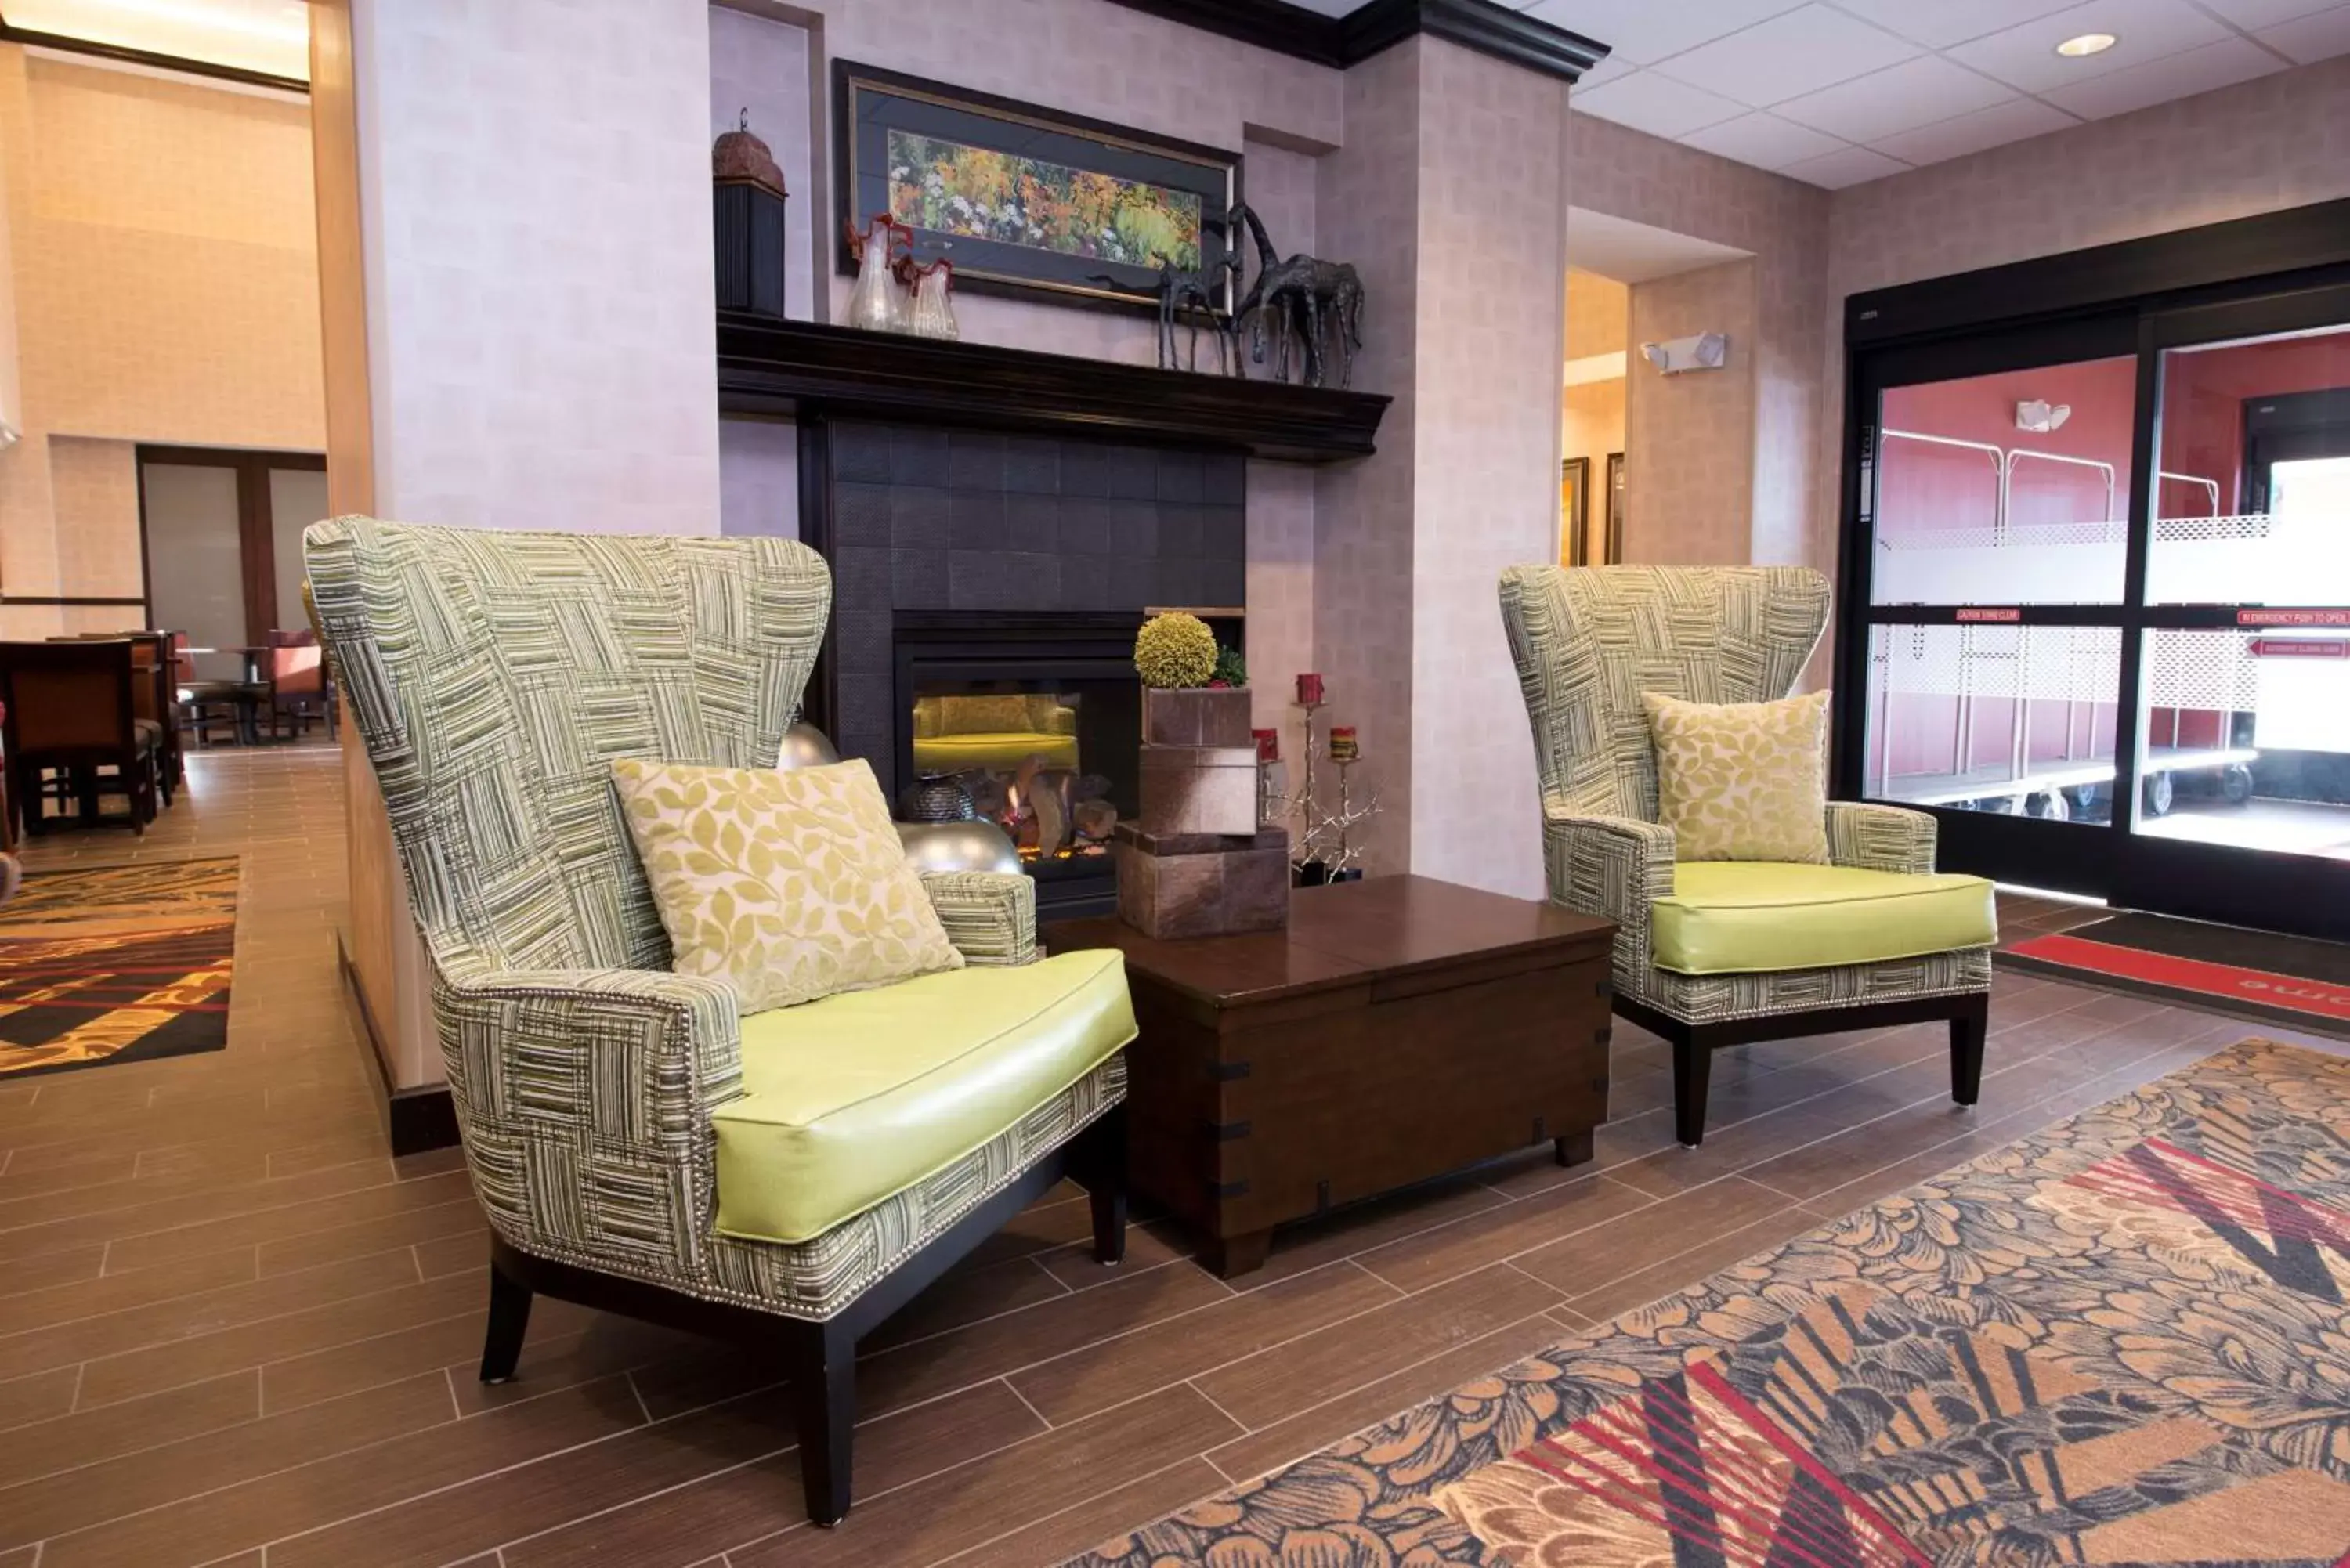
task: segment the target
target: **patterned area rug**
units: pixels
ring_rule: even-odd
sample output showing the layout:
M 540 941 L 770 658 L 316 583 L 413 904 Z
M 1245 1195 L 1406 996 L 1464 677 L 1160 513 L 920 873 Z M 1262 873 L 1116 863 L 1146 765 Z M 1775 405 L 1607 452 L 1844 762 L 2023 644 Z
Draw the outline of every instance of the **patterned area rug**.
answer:
M 26 877 L 16 898 L 0 910 L 0 1076 L 17 1076 L 220 1049 L 225 1044 L 239 872 L 236 857 L 58 871 Z
M 2350 1565 L 2350 1060 L 2251 1040 L 2130 1095 L 1821 1229 L 1662 1302 L 1076 1560 L 1121 1568 L 1910 1568 L 2057 1564 Z

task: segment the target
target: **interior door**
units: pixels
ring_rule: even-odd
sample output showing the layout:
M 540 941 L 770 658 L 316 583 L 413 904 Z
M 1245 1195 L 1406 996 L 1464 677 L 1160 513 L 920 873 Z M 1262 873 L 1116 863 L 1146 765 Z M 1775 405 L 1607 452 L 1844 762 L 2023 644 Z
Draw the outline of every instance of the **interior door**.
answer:
M 1859 606 L 1860 632 L 1845 637 L 1841 689 L 1850 694 L 1839 729 L 1840 777 L 1862 797 L 1927 809 L 1940 817 L 1944 864 L 2034 886 L 2095 893 L 2106 881 L 2116 780 L 2127 774 L 2121 701 L 2140 358 L 2136 323 L 2121 317 L 1874 354 L 1855 375 L 1856 493 L 1849 520 L 1842 603 Z

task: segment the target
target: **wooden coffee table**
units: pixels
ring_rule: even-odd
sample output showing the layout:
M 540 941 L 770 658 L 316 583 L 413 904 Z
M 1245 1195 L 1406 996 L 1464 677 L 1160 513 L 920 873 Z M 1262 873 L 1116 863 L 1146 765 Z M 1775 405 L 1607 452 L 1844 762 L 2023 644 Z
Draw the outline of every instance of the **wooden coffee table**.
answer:
M 1128 1112 L 1134 1184 L 1194 1229 L 1207 1266 L 1226 1278 L 1263 1265 L 1274 1226 L 1548 1140 L 1564 1165 L 1586 1160 L 1607 1105 L 1612 922 L 1425 877 L 1388 877 L 1295 892 L 1287 929 L 1227 937 L 1157 940 L 1111 918 L 1063 922 L 1045 933 L 1053 950 L 1116 948 L 1123 950 L 1141 1033 L 1128 1052 Z

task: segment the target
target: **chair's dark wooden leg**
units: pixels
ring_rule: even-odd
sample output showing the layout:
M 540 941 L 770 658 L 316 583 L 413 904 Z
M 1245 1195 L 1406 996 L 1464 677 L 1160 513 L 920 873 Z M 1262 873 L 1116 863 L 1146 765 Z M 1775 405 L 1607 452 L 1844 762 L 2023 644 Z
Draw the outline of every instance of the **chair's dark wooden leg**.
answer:
M 533 1296 L 531 1288 L 510 1275 L 493 1260 L 491 1274 L 491 1297 L 479 1376 L 484 1384 L 507 1382 L 515 1374 L 529 1318 Z
M 1706 1118 L 1711 1054 L 1710 1047 L 1700 1040 L 1685 1035 L 1673 1041 L 1673 1065 L 1677 1140 L 1685 1147 L 1695 1147 L 1701 1144 Z
M 1127 1141 L 1127 1106 L 1122 1102 L 1103 1114 L 1083 1136 L 1086 1147 L 1078 1178 L 1089 1191 L 1095 1261 L 1107 1266 L 1123 1262 L 1128 1215 Z
M 1954 1102 L 1962 1106 L 1974 1106 L 1979 1099 L 1988 1026 L 1989 999 L 1988 994 L 1971 999 L 1967 1010 L 1950 1020 L 1951 1073 L 1951 1090 Z
M 801 1323 L 791 1324 L 790 1368 L 806 1503 L 810 1521 L 822 1528 L 837 1524 L 850 1507 L 855 1393 L 854 1381 L 855 1341 L 846 1324 L 837 1318 L 822 1324 Z
M 1554 1140 L 1556 1161 L 1562 1167 L 1569 1167 L 1587 1162 L 1595 1156 L 1594 1130 L 1587 1128 L 1577 1134 L 1560 1137 Z

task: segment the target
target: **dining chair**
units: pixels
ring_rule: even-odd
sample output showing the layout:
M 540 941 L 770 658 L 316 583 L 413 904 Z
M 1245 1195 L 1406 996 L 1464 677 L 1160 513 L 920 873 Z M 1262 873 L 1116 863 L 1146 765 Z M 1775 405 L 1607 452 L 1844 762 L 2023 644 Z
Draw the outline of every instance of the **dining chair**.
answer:
M 248 743 L 255 738 L 255 717 L 259 705 L 267 696 L 266 681 L 203 678 L 198 675 L 192 640 L 185 631 L 170 632 L 175 685 L 176 705 L 202 747 L 213 743 L 213 725 L 225 722 L 238 742 Z
M 71 799 L 78 805 L 80 826 L 100 824 L 99 797 L 105 793 L 121 792 L 130 806 L 128 823 L 140 835 L 156 815 L 162 735 L 159 722 L 138 717 L 138 676 L 130 640 L 0 643 L 0 704 L 5 704 L 5 732 L 0 732 L 9 775 L 9 805 L 25 829 L 47 828 L 47 803 Z
M 82 632 L 48 639 L 52 642 L 123 640 L 130 642 L 135 676 L 133 692 L 136 717 L 154 723 L 159 729 L 158 784 L 163 806 L 170 807 L 185 775 L 169 633 L 156 630 L 128 629 L 117 632 Z
M 330 739 L 337 737 L 338 729 L 331 680 L 315 629 L 274 630 L 268 634 L 269 727 L 274 737 L 281 719 L 289 724 L 293 738 L 298 739 L 312 718 L 323 718 Z

